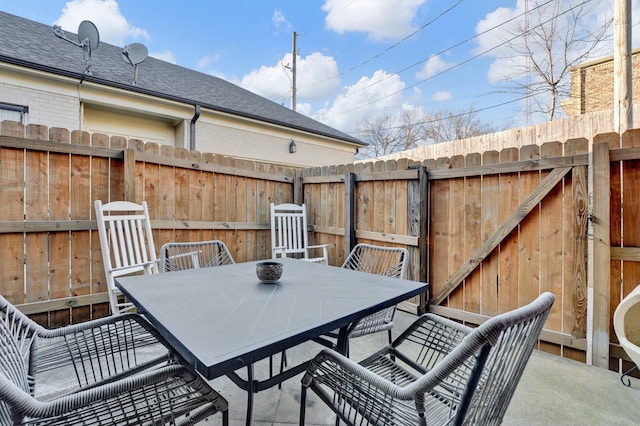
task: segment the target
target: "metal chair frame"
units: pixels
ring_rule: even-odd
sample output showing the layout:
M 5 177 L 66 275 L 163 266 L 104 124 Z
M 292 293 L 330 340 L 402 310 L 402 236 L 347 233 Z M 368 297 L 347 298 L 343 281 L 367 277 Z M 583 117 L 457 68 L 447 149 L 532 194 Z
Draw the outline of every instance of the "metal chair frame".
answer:
M 528 305 L 493 317 L 474 329 L 433 314 L 423 314 L 391 344 L 358 363 L 330 349 L 325 349 L 314 358 L 302 379 L 300 414 L 300 425 L 305 423 L 306 390 L 311 390 L 337 415 L 337 419 L 352 425 L 370 424 L 385 425 L 470 424 L 493 425 L 501 422 L 555 299 L 552 293 L 544 293 Z
M 160 261 L 159 263 L 161 272 L 168 272 L 187 269 L 205 267 L 221 266 L 235 263 L 225 243 L 219 240 L 208 240 L 210 241 L 188 242 L 170 242 L 163 245 L 160 250 Z
M 51 330 L 45 329 L 20 312 L 0 295 L 0 424 L 80 424 L 107 425 L 151 423 L 158 424 L 193 424 L 221 411 L 224 425 L 228 424 L 227 401 L 182 362 L 178 355 L 170 352 L 170 347 L 149 323 L 136 313 L 108 317 Z

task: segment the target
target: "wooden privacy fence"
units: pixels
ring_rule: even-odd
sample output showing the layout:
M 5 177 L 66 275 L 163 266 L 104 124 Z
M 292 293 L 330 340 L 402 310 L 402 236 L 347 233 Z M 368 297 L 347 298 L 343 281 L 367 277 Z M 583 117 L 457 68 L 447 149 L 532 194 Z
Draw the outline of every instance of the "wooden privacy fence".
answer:
M 430 310 L 475 325 L 496 314 L 524 305 L 546 289 L 558 297 L 542 335 L 541 349 L 585 362 L 588 349 L 592 349 L 593 360 L 604 360 L 612 367 L 626 356 L 618 349 L 611 325 L 612 313 L 620 299 L 637 283 L 640 237 L 635 221 L 640 212 L 640 197 L 635 192 L 640 155 L 635 131 L 624 134 L 629 148 L 614 147 L 617 135 L 596 135 L 593 153 L 586 138 L 436 159 L 400 160 L 300 169 L 223 157 L 97 134 L 3 122 L 0 131 L 0 251 L 3 261 L 0 276 L 1 293 L 40 322 L 51 327 L 109 314 L 93 205 L 94 199 L 148 201 L 157 247 L 168 241 L 225 240 L 237 262 L 270 257 L 269 202 L 307 203 L 312 243 L 331 243 L 330 263 L 339 267 L 350 247 L 359 242 L 407 247 L 411 254 L 409 278 L 430 282 Z M 590 168 L 593 164 L 594 257 L 589 258 Z M 426 309 L 426 296 L 406 302 L 402 308 L 417 313 Z M 594 272 L 593 306 L 588 312 L 588 265 L 591 260 Z M 589 346 L 587 316 L 593 314 L 593 345 Z

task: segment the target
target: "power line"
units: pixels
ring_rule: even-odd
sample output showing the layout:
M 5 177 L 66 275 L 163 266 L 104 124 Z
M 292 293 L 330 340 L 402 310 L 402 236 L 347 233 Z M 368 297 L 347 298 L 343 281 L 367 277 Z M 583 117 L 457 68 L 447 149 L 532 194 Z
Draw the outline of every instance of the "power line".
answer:
M 354 71 L 382 56 L 403 43 L 440 19 L 459 5 L 464 0 L 457 0 L 453 5 L 443 10 L 433 19 L 427 22 L 411 33 L 405 36 L 400 40 L 358 64 L 353 66 L 342 72 L 317 81 L 302 87 L 302 89 L 315 86 L 342 76 Z M 354 0 L 341 9 L 345 9 L 358 0 Z M 280 99 L 288 94 L 284 94 L 270 100 Z
M 463 61 L 408 86 L 402 89 L 372 100 L 364 104 L 359 105 L 347 110 L 340 111 L 341 115 L 370 105 L 382 100 L 398 94 L 415 87 L 425 82 L 461 66 L 486 54 L 508 43 L 523 35 L 517 34 L 510 38 L 486 50 Z M 432 57 L 436 56 L 454 48 L 497 28 L 522 16 L 523 14 L 519 15 L 467 39 L 460 42 L 454 46 L 444 50 L 437 54 L 432 54 L 427 58 L 407 67 L 396 73 L 391 74 L 387 77 L 376 81 L 344 96 L 348 97 L 365 89 L 381 83 L 392 76 L 398 74 L 418 65 L 425 62 Z M 586 0 L 581 3 L 574 6 L 554 16 L 532 28 L 528 28 L 531 31 L 585 4 L 592 0 Z M 534 10 L 547 4 L 555 0 L 550 0 L 538 6 Z

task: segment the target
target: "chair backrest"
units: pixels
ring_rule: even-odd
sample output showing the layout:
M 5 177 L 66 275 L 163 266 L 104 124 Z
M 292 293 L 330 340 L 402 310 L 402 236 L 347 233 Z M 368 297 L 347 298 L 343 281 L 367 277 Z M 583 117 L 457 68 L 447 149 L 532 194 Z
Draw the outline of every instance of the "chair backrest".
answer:
M 189 242 L 170 242 L 163 245 L 160 250 L 160 268 L 162 272 L 167 272 L 194 268 L 218 266 L 235 263 L 225 243 L 218 240 L 209 240 L 211 241 Z
M 407 362 L 418 366 L 425 374 L 408 386 L 411 394 L 420 397 L 426 393 L 433 393 L 436 400 L 443 402 L 438 408 L 440 414 L 434 414 L 437 410 L 432 406 L 430 416 L 438 416 L 436 423 L 479 425 L 500 424 L 531 354 L 536 344 L 555 299 L 552 293 L 546 292 L 527 305 L 491 318 L 476 328 L 472 329 L 447 319 L 430 314 L 425 314 L 394 341 L 396 356 L 406 359 L 403 354 L 411 354 Z
M 21 420 L 20 410 L 17 406 L 26 399 L 32 397 L 30 382 L 28 378 L 26 367 L 20 350 L 14 336 L 5 321 L 0 321 L 0 424 L 14 424 L 14 420 Z
M 271 235 L 272 257 L 285 256 L 299 254 L 308 259 L 308 234 L 306 208 L 304 204 L 300 205 L 287 203 L 276 205 L 272 202 L 270 206 L 271 226 Z
M 95 200 L 96 218 L 100 240 L 103 261 L 112 310 L 114 314 L 121 313 L 123 309 L 131 309 L 131 304 L 120 302 L 117 297 L 119 293 L 116 287 L 114 278 L 123 275 L 141 272 L 146 274 L 158 272 L 157 258 L 152 233 L 147 205 L 143 200 L 141 204 L 125 201 L 115 201 L 103 205 L 100 200 Z
M 536 344 L 555 299 L 552 293 L 546 292 L 528 305 L 492 318 L 473 331 L 480 338 L 487 339 L 492 346 L 481 376 L 470 403 L 463 424 L 478 425 L 500 425 L 519 382 L 525 367 Z
M 404 279 L 406 278 L 409 256 L 409 252 L 405 248 L 376 246 L 371 244 L 359 243 L 352 250 L 342 266 L 343 268 Z

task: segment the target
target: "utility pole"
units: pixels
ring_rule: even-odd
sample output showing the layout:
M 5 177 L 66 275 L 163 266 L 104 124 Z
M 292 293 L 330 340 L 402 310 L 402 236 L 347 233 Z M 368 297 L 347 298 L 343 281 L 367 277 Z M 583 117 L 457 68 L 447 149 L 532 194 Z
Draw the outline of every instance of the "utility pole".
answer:
M 633 127 L 633 118 L 632 107 L 633 103 L 632 92 L 631 35 L 631 0 L 615 0 L 614 19 L 614 126 L 617 133 L 621 134 Z
M 296 112 L 296 71 L 297 73 L 296 65 L 297 49 L 296 44 L 297 34 L 294 30 L 292 40 L 292 57 L 293 55 L 292 64 L 292 71 L 291 102 L 291 109 Z

